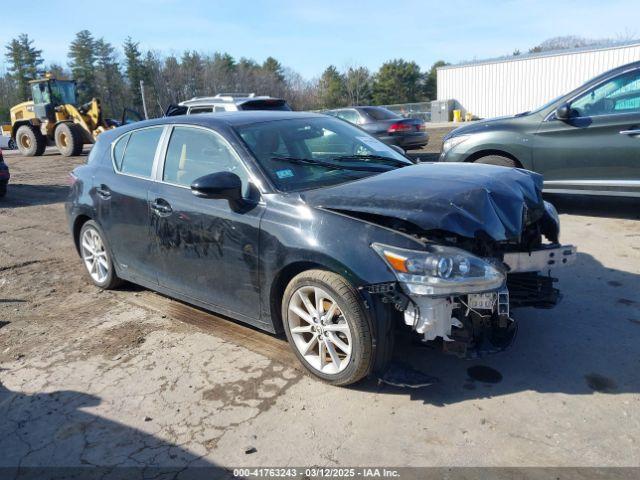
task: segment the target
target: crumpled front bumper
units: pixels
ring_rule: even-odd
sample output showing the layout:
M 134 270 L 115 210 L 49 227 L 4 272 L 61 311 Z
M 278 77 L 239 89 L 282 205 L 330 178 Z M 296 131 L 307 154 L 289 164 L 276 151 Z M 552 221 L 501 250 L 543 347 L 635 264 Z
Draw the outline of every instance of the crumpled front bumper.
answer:
M 444 351 L 461 356 L 476 356 L 503 350 L 511 344 L 517 330 L 515 321 L 511 316 L 511 308 L 530 306 L 538 308 L 552 308 L 560 298 L 560 292 L 552 286 L 557 279 L 550 276 L 550 270 L 575 263 L 577 256 L 576 248 L 571 245 L 549 245 L 530 252 L 512 252 L 504 254 L 503 262 L 507 271 L 507 280 L 501 290 L 446 297 L 411 296 L 398 285 L 395 291 L 383 293 L 383 301 L 394 302 L 397 309 L 403 312 L 404 323 L 422 336 L 423 341 L 442 340 Z

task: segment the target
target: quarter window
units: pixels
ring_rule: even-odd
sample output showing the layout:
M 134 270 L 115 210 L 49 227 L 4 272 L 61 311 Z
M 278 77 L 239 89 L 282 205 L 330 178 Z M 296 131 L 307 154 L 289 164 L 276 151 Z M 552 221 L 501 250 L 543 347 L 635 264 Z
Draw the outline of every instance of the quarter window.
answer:
M 185 127 L 174 127 L 168 146 L 163 173 L 163 181 L 183 186 L 190 186 L 193 181 L 202 176 L 213 173 L 227 171 L 237 174 L 246 186 L 248 182 L 248 176 L 246 171 L 225 141 L 216 133 L 204 129 Z
M 147 178 L 151 178 L 156 149 L 163 129 L 162 127 L 156 127 L 139 130 L 131 132 L 124 148 L 121 164 L 119 167 L 120 172 Z M 116 146 L 114 150 L 114 155 L 116 162 L 116 166 L 118 166 L 116 153 L 117 154 L 121 143 L 125 143 L 121 139 Z
M 588 91 L 576 100 L 572 102 L 571 107 L 575 114 L 581 117 L 630 113 L 636 113 L 640 112 L 640 70 L 635 70 L 616 77 Z

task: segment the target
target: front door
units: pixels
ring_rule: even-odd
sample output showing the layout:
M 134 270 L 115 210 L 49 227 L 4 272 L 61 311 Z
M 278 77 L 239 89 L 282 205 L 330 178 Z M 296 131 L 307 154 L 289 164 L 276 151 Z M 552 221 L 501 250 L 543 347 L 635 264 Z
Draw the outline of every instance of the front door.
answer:
M 635 183 L 640 187 L 640 68 L 621 74 L 583 92 L 570 103 L 572 115 L 569 120 L 562 121 L 552 116 L 541 124 L 537 133 L 533 153 L 534 169 L 545 176 L 545 189 L 601 189 Z
M 105 232 L 116 263 L 117 271 L 129 280 L 156 283 L 156 260 L 150 249 L 150 223 L 149 196 L 154 184 L 152 180 L 154 161 L 163 131 L 163 126 L 136 130 L 121 137 L 115 144 L 112 151 L 106 154 L 111 155 L 113 161 L 104 164 L 105 171 L 99 175 L 103 183 L 94 185 L 94 192 L 99 224 Z
M 264 206 L 259 203 L 248 211 L 236 211 L 224 200 L 200 198 L 192 194 L 190 187 L 193 180 L 207 174 L 223 171 L 235 172 L 242 179 L 246 196 L 253 190 L 247 171 L 237 155 L 219 133 L 201 127 L 174 126 L 169 139 L 164 164 L 151 199 L 152 218 L 151 225 L 154 246 L 161 265 L 158 273 L 160 285 L 199 302 L 204 303 L 223 313 L 239 314 L 251 320 L 259 319 L 258 247 L 259 225 Z

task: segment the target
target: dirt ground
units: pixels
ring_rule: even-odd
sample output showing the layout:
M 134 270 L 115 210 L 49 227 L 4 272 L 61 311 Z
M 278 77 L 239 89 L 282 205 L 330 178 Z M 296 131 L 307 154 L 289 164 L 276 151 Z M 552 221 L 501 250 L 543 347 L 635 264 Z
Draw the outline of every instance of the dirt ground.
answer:
M 68 172 L 87 157 L 63 158 L 52 152 L 40 158 L 5 157 L 13 176 L 8 195 L 0 205 L 0 466 L 164 466 L 180 471 L 188 465 L 255 466 L 314 465 L 401 466 L 640 466 L 640 211 L 638 202 L 558 199 L 563 223 L 562 240 L 579 246 L 578 264 L 558 273 L 564 300 L 555 310 L 521 309 L 513 313 L 521 321 L 517 340 L 508 352 L 474 361 L 462 360 L 422 347 L 402 343 L 396 355 L 411 366 L 439 379 L 434 385 L 419 389 L 392 388 L 370 379 L 352 388 L 332 388 L 300 372 L 284 340 L 218 317 L 131 285 L 110 293 L 91 286 L 71 242 L 64 213 Z M 493 368 L 490 376 L 475 375 L 477 365 Z

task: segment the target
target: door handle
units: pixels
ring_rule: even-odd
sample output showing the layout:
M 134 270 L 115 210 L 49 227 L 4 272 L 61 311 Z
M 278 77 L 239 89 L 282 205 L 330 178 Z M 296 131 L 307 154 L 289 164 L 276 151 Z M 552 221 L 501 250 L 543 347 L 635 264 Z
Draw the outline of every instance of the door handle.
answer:
M 154 213 L 155 213 L 159 216 L 168 216 L 172 213 L 172 209 L 170 205 L 165 201 L 161 199 L 157 199 L 152 203 L 151 203 L 150 207 Z
M 627 135 L 631 136 L 640 135 L 640 129 L 633 129 L 631 130 L 623 130 L 619 132 L 619 133 L 623 135 Z
M 100 185 L 101 186 L 96 188 L 96 192 L 99 197 L 104 200 L 108 200 L 111 196 L 111 191 L 106 185 L 102 184 Z

